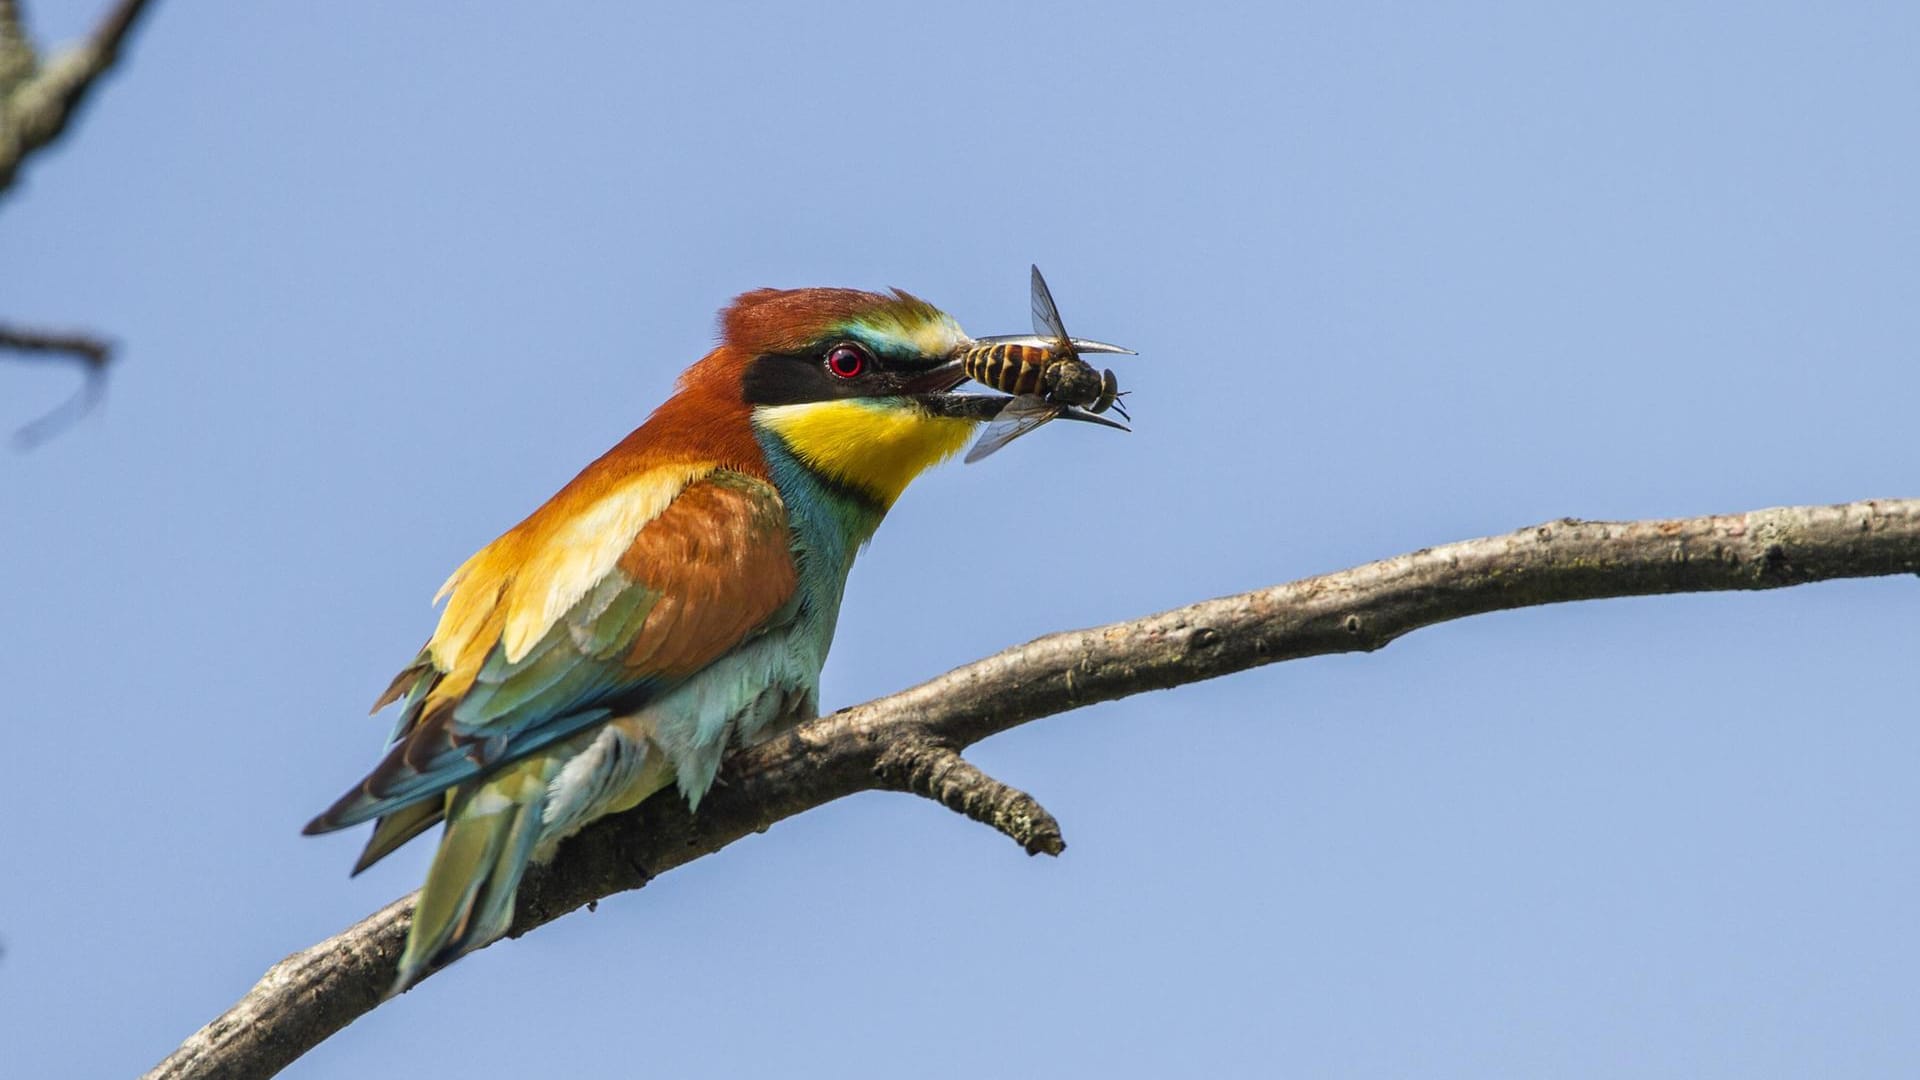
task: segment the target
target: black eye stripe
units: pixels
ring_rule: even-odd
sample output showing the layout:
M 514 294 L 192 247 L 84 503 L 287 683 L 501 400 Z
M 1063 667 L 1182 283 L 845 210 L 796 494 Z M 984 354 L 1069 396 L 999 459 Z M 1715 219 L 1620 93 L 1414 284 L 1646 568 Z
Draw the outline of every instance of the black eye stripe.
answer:
M 877 353 L 863 342 L 837 336 L 803 352 L 760 354 L 748 365 L 743 378 L 743 399 L 753 405 L 780 405 L 863 397 L 882 397 L 900 393 L 911 379 L 946 361 L 944 357 Z M 842 350 L 852 351 L 836 367 L 835 356 Z
M 891 391 L 898 380 L 876 364 L 866 363 L 862 373 L 855 376 L 840 376 L 831 371 L 825 354 L 816 353 L 811 355 L 761 355 L 749 364 L 744 374 L 742 388 L 744 401 L 758 405 L 784 405 L 849 398 L 885 395 Z

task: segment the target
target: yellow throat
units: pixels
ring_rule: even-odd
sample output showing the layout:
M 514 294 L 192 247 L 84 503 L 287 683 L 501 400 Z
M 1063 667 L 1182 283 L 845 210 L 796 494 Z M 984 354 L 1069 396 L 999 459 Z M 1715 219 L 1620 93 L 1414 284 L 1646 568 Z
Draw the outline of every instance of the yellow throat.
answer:
M 967 441 L 975 422 L 968 419 L 935 416 L 911 404 L 849 399 L 757 408 L 756 417 L 763 426 L 777 434 L 806 466 L 834 481 L 867 492 L 889 508 L 917 475 L 958 451 Z

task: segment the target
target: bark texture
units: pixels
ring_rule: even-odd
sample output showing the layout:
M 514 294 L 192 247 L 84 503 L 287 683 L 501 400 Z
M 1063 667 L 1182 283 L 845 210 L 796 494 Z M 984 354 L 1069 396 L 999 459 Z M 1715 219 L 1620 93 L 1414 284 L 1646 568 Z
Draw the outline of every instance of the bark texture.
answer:
M 1500 536 L 1464 541 L 1107 626 L 1050 635 L 962 667 L 912 689 L 816 719 L 733 755 L 696 819 L 670 794 L 596 823 L 564 846 L 552 864 L 528 875 L 511 937 L 716 850 L 795 814 L 865 789 L 903 790 L 931 798 L 1007 834 L 1030 852 L 1062 850 L 1059 826 L 1033 798 L 993 779 L 959 757 L 965 746 L 1028 721 L 1078 707 L 1291 659 L 1378 649 L 1411 630 L 1471 615 L 1566 601 L 1685 592 L 1769 589 L 1823 580 L 1920 573 L 1920 500 L 1885 500 L 1668 520 L 1597 522 L 1564 519 Z M 378 1004 L 392 979 L 412 910 L 408 896 L 334 937 L 279 962 L 233 1008 L 197 1033 L 149 1074 L 148 1078 L 265 1078 Z

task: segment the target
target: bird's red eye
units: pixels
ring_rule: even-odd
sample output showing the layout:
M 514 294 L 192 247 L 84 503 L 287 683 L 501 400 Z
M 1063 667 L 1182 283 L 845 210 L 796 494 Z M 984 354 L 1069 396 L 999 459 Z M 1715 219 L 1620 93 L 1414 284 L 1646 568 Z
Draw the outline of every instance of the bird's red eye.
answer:
M 863 374 L 867 366 L 868 357 L 864 351 L 854 345 L 841 345 L 833 348 L 826 357 L 826 365 L 831 373 L 842 379 L 851 379 Z

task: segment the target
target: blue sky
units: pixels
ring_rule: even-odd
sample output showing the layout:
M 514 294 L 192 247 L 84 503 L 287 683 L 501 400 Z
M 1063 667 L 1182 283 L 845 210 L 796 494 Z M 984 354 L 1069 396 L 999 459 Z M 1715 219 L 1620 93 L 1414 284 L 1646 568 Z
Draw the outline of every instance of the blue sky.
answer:
M 829 706 L 861 701 L 1026 639 L 1562 516 L 1640 518 L 1915 494 L 1920 266 L 1920 18 L 1904 8 L 1646 5 L 711 5 L 673 14 L 631 5 L 500 5 L 462 16 L 428 5 L 199 5 L 163 4 L 76 130 L 0 203 L 0 317 L 108 330 L 126 344 L 104 407 L 49 446 L 0 462 L 0 664 L 12 765 L 0 830 L 0 1061 L 10 1075 L 134 1075 L 228 1005 L 270 964 L 416 886 L 429 851 L 418 845 L 349 881 L 359 837 L 300 838 L 298 827 L 374 760 L 388 724 L 363 710 L 431 629 L 430 596 L 448 571 L 639 422 L 712 339 L 714 310 L 748 287 L 826 284 L 915 290 L 980 334 L 1026 330 L 1026 265 L 1043 267 L 1074 333 L 1126 344 L 1133 435 L 1056 425 L 978 466 L 942 468 L 910 490 L 855 572 L 823 693 Z M 1419 633 L 1376 655 L 1304 661 L 1045 720 L 981 745 L 975 759 L 1058 814 L 1071 848 L 1044 861 L 926 801 L 874 793 L 830 806 L 459 966 L 338 1034 L 285 1075 L 853 1076 L 1283 1074 L 1335 1077 L 1897 1076 L 1919 1065 L 1920 728 L 1913 713 L 1920 584 L 1904 579 L 1507 612 Z M 0 425 L 25 422 L 70 391 L 67 369 L 0 363 Z M 100 4 L 39 0 L 30 10 L 43 34 L 78 34 Z

